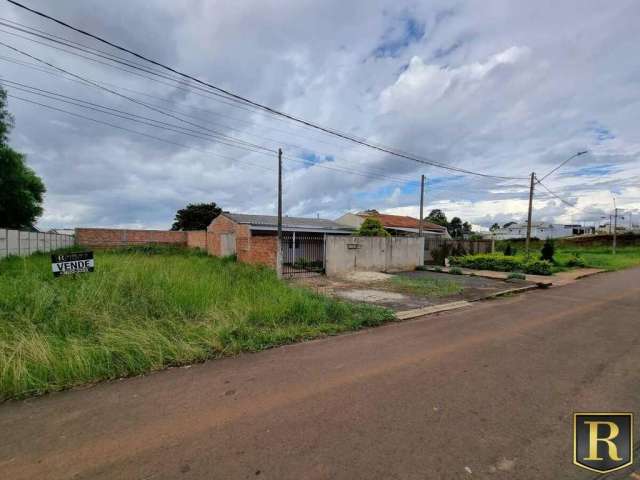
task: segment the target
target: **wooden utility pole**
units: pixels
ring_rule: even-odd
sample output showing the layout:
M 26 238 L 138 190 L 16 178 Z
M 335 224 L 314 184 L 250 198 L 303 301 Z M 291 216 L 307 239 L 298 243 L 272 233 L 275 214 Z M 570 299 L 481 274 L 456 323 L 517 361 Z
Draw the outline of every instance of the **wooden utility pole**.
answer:
M 527 260 L 529 257 L 530 239 L 531 235 L 532 215 L 533 200 L 534 188 L 535 174 L 533 171 L 531 174 L 529 200 L 528 213 L 527 228 L 526 245 L 525 247 Z
M 278 210 L 277 217 L 278 215 L 277 224 L 277 231 L 278 243 L 280 247 L 282 240 L 282 150 L 280 147 L 278 150 Z
M 425 175 L 421 175 L 420 201 L 419 227 L 419 237 L 423 237 L 423 215 L 424 197 L 424 193 Z

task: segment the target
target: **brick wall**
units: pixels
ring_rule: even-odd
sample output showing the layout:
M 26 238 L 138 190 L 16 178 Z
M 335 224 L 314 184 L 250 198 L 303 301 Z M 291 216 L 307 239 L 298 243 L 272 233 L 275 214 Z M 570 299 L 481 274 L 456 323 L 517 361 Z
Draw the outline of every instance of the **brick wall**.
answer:
M 277 255 L 277 237 L 273 236 L 252 236 L 249 225 L 243 224 L 238 224 L 222 215 L 216 218 L 208 228 L 207 246 L 207 250 L 210 255 L 220 256 L 221 252 L 221 234 L 235 233 L 236 254 L 239 261 L 252 264 L 262 264 L 276 269 Z
M 203 250 L 207 250 L 207 231 L 187 231 L 187 246 L 193 248 L 198 248 Z
M 276 269 L 277 265 L 277 236 L 251 236 L 248 240 L 247 248 L 241 251 L 238 251 L 238 260 L 247 263 L 264 265 Z
M 173 245 L 181 245 L 186 246 L 188 243 L 188 232 L 178 231 L 142 230 L 120 229 L 84 228 L 76 228 L 75 232 L 77 244 L 89 247 L 115 247 L 131 245 L 156 244 Z

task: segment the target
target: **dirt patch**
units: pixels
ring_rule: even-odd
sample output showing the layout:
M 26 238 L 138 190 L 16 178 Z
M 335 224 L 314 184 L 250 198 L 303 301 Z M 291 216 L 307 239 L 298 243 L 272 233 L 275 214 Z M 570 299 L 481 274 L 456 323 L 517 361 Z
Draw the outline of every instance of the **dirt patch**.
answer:
M 404 300 L 407 296 L 402 294 L 383 290 L 367 289 L 350 289 L 336 292 L 336 296 L 350 300 L 363 302 L 374 303 L 394 302 L 400 300 Z
M 386 281 L 391 279 L 393 275 L 385 273 L 379 272 L 360 271 L 358 272 L 352 272 L 341 277 L 345 281 L 358 283 L 365 282 L 371 282 Z

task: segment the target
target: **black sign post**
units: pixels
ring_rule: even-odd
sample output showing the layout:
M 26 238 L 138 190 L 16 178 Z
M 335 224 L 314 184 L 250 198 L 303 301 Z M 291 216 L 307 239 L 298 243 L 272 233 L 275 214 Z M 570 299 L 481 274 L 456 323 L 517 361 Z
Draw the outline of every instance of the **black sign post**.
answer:
M 80 252 L 61 255 L 51 255 L 52 269 L 53 274 L 55 277 L 77 273 L 94 272 L 94 263 L 93 252 Z

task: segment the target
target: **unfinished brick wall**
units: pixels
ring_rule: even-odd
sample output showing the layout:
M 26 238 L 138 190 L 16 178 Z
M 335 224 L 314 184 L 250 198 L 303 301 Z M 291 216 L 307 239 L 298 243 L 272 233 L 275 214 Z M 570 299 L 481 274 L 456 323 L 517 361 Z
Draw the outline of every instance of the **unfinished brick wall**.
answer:
M 241 251 L 239 248 L 238 253 L 238 260 L 246 263 L 264 265 L 276 269 L 277 265 L 277 236 L 250 236 L 247 243 L 247 247 Z
M 177 245 L 187 246 L 188 242 L 188 232 L 178 231 L 144 230 L 120 229 L 86 228 L 75 228 L 76 243 L 82 246 L 103 248 L 150 244 Z
M 187 235 L 187 246 L 191 248 L 198 248 L 203 250 L 207 250 L 207 230 L 203 231 L 189 231 L 185 232 Z

